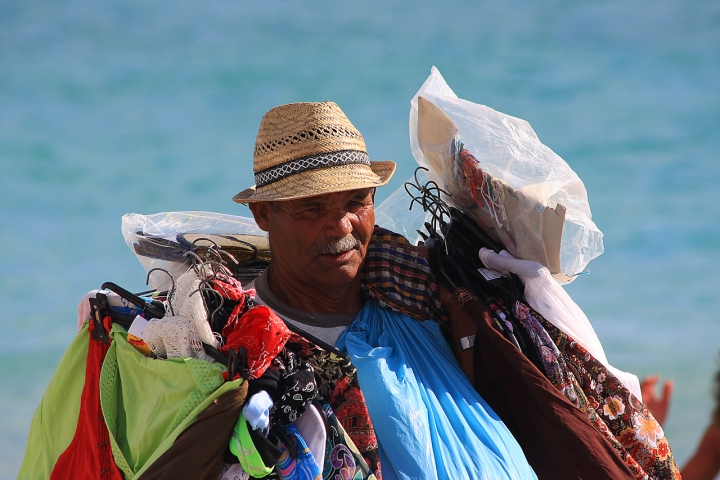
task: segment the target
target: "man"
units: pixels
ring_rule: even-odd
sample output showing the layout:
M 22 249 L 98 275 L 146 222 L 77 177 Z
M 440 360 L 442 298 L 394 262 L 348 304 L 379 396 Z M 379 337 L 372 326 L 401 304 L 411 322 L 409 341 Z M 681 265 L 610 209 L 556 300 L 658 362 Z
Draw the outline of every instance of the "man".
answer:
M 332 344 L 345 326 L 351 322 L 362 306 L 360 270 L 364 261 L 374 226 L 373 200 L 376 187 L 387 184 L 395 169 L 395 162 L 370 162 L 363 138 L 334 102 L 285 104 L 271 110 L 264 117 L 257 136 L 254 165 L 256 185 L 236 195 L 233 200 L 239 203 L 248 203 L 258 225 L 268 233 L 273 259 L 267 271 L 256 284 L 261 298 L 288 320 L 301 323 L 320 338 Z
M 297 478 L 298 469 L 308 468 L 305 478 L 379 478 L 381 458 L 385 478 L 536 478 L 636 478 L 612 443 L 524 355 L 497 330 L 486 306 L 460 285 L 451 294 L 437 285 L 425 257 L 403 237 L 374 226 L 374 192 L 394 173 L 394 162 L 370 162 L 363 138 L 334 103 L 286 104 L 269 111 L 261 122 L 254 156 L 255 186 L 234 196 L 236 202 L 249 204 L 258 225 L 268 231 L 273 260 L 265 273 L 255 280 L 258 301 L 271 307 L 291 325 L 290 331 L 265 307 L 250 308 L 253 339 L 285 338 L 283 350 L 255 349 L 265 359 L 272 355 L 275 368 L 241 383 L 223 382 L 219 370 L 200 361 L 168 362 L 144 358 L 130 345 L 122 328 L 111 328 L 112 344 L 94 337 L 92 321 L 68 350 L 35 416 L 21 478 L 72 477 L 81 468 L 89 477 L 216 478 L 231 435 L 243 470 L 240 477 L 261 476 L 274 469 L 284 478 Z M 127 452 L 108 440 L 118 429 L 150 437 L 144 417 L 123 416 L 141 424 L 132 430 L 116 422 L 115 406 L 132 385 L 141 385 L 135 401 L 124 406 L 140 406 L 146 397 L 151 410 L 161 397 L 175 414 L 157 416 L 157 425 L 188 413 L 186 406 L 205 400 L 192 423 L 170 430 L 178 437 L 171 444 L 165 439 L 140 454 L 153 453 L 150 461 L 127 462 Z M 251 404 L 257 419 L 266 408 L 253 403 L 263 392 L 275 400 L 277 435 L 287 449 L 284 456 L 259 431 L 249 429 L 238 411 Z M 471 359 L 478 392 L 461 371 L 438 324 L 449 321 L 452 343 L 476 331 L 479 348 L 466 341 L 460 355 Z M 161 391 L 172 387 L 192 394 L 160 395 Z M 75 381 L 83 368 L 90 382 Z M 121 358 L 127 375 L 119 375 Z M 78 418 L 77 429 L 66 428 Z M 82 402 L 79 416 L 75 404 Z
M 334 345 L 347 354 L 357 369 L 354 388 L 333 396 L 333 408 L 374 473 L 379 473 L 378 455 L 387 478 L 534 478 L 634 478 L 641 469 L 591 411 L 574 405 L 536 366 L 499 332 L 488 308 L 460 285 L 451 293 L 436 283 L 425 254 L 402 237 L 374 226 L 374 189 L 387 183 L 395 170 L 394 162 L 370 162 L 363 138 L 334 102 L 282 105 L 271 110 L 261 120 L 254 153 L 255 186 L 238 193 L 232 200 L 248 204 L 259 227 L 268 232 L 272 259 L 269 268 L 255 280 L 256 300 L 268 306 L 316 344 L 331 349 Z M 358 436 L 351 418 L 367 420 L 365 435 Z M 439 331 L 441 322 L 451 332 L 448 339 Z M 458 365 L 447 343 L 456 347 Z M 355 403 L 350 408 L 343 402 L 351 397 Z
M 260 228 L 268 231 L 273 259 L 269 268 L 255 284 L 262 300 L 291 322 L 296 321 L 317 337 L 332 345 L 345 327 L 350 324 L 363 305 L 360 272 L 374 227 L 373 197 L 375 188 L 364 188 L 354 190 L 330 193 L 319 196 L 282 202 L 254 202 L 250 207 Z
M 315 341 L 332 346 L 356 319 L 392 311 L 398 321 L 422 324 L 417 320 L 439 320 L 442 315 L 438 292 L 427 263 L 418 250 L 402 237 L 374 227 L 374 189 L 387 183 L 395 170 L 395 162 L 370 162 L 363 138 L 335 103 L 325 102 L 282 105 L 271 110 L 263 117 L 257 136 L 254 158 L 255 185 L 232 198 L 235 202 L 248 204 L 259 227 L 268 232 L 272 259 L 269 267 L 253 284 L 257 292 L 256 300 L 268 306 Z M 364 386 L 363 391 L 384 455 L 383 466 L 391 478 L 400 473 L 413 478 L 434 477 L 443 464 L 453 463 L 450 459 L 440 460 L 446 452 L 412 451 L 413 436 L 431 430 L 432 419 L 417 420 L 420 411 L 397 412 L 407 417 L 396 425 L 381 404 L 398 393 Z M 470 476 L 535 478 L 519 447 L 502 423 L 480 428 L 479 420 L 469 428 L 457 409 L 455 420 L 470 430 L 475 429 L 464 454 Z M 461 403 L 472 403 L 467 417 L 497 418 L 484 405 L 461 372 L 438 328 L 426 335 L 426 341 L 413 346 L 424 358 L 450 360 L 446 379 L 454 378 L 463 385 L 447 395 Z M 372 379 L 358 366 L 361 383 L 372 386 Z M 383 306 L 374 314 L 366 314 L 375 304 Z M 451 451 L 459 465 L 464 455 Z M 396 431 L 404 428 L 413 430 L 408 436 Z M 421 422 L 415 432 L 412 422 Z

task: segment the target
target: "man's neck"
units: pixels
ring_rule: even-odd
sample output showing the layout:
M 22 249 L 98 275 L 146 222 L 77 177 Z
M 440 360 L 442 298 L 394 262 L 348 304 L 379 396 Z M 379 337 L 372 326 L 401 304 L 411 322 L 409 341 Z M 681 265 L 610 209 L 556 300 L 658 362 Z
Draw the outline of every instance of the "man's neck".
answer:
M 329 286 L 325 285 L 308 284 L 300 280 L 280 267 L 273 268 L 272 262 L 267 271 L 268 286 L 277 299 L 289 306 L 306 313 L 332 314 L 354 314 L 360 311 L 363 305 L 363 301 L 360 292 L 361 282 L 360 277 L 346 284 Z

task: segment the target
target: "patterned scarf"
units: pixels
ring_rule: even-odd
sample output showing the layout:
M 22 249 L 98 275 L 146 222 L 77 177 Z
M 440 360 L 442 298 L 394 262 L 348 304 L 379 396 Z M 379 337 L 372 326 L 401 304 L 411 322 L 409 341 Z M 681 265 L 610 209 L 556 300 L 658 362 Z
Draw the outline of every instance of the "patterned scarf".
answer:
M 375 226 L 369 245 L 362 272 L 362 289 L 367 298 L 374 299 L 382 306 L 422 321 L 430 319 L 445 323 L 449 320 L 440 302 L 437 284 L 428 263 L 417 248 L 402 236 L 380 227 Z

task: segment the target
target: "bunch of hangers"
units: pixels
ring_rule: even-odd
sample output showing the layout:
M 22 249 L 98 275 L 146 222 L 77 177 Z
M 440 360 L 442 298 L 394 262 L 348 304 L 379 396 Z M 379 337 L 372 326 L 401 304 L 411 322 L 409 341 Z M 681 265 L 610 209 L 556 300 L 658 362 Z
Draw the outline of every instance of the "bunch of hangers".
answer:
M 472 293 L 486 306 L 493 316 L 497 327 L 503 335 L 525 354 L 534 363 L 539 366 L 540 362 L 532 343 L 521 323 L 512 313 L 510 308 L 516 301 L 523 300 L 524 285 L 515 274 L 487 277 L 481 273 L 486 268 L 478 256 L 479 249 L 485 247 L 497 252 L 505 248 L 482 230 L 471 217 L 448 203 L 452 200 L 452 195 L 438 186 L 436 182 L 430 180 L 423 185 L 418 178 L 418 172 L 427 168 L 419 167 L 415 170 L 414 182 L 405 182 L 405 190 L 412 198 L 410 209 L 416 204 L 421 206 L 430 216 L 429 221 L 424 224 L 425 231 L 417 230 L 430 253 L 430 265 L 435 275 L 451 292 L 463 287 Z
M 220 333 L 230 314 L 239 301 L 230 300 L 228 293 L 222 284 L 228 282 L 233 275 L 231 268 L 237 267 L 240 263 L 235 257 L 222 249 L 211 239 L 201 237 L 194 240 L 190 245 L 190 250 L 183 254 L 188 264 L 188 268 L 193 270 L 199 280 L 199 286 L 188 295 L 201 295 L 208 315 L 207 319 L 216 338 L 221 341 Z M 176 315 L 172 304 L 176 294 L 176 282 L 172 275 L 162 267 L 149 270 L 146 279 L 146 286 L 153 272 L 160 271 L 168 275 L 172 286 L 168 291 L 159 292 L 152 290 L 137 293 L 132 293 L 112 282 L 102 283 L 101 290 L 110 290 L 134 305 L 142 311 L 142 316 L 147 320 L 164 318 L 167 306 L 171 315 Z M 109 330 L 103 325 L 103 319 L 108 316 L 116 323 L 128 330 L 135 317 L 118 312 L 112 309 L 105 293 L 101 291 L 89 300 L 91 307 L 91 320 L 93 324 L 93 338 L 106 343 L 110 342 Z M 234 378 L 236 372 L 245 377 L 247 370 L 247 356 L 244 348 L 230 349 L 228 357 L 212 345 L 203 342 L 203 348 L 207 354 L 228 367 L 229 378 Z

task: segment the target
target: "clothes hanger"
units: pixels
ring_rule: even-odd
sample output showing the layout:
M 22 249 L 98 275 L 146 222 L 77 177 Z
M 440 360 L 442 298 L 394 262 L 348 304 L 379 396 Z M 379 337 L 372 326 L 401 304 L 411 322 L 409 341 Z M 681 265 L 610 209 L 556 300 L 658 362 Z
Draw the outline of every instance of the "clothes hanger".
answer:
M 112 291 L 142 310 L 148 320 L 152 318 L 162 318 L 165 314 L 165 309 L 161 302 L 154 300 L 149 303 L 142 298 L 128 291 L 112 282 L 106 282 L 101 285 L 101 289 Z
M 484 267 L 477 256 L 477 251 L 483 246 L 499 252 L 503 247 L 493 240 L 468 216 L 458 209 L 449 205 L 442 197 L 453 198 L 449 193 L 439 188 L 435 182 L 430 181 L 423 185 L 418 182 L 418 170 L 428 170 L 420 166 L 415 173 L 416 185 L 408 181 L 405 185 L 406 192 L 412 196 L 410 208 L 416 203 L 422 206 L 424 210 L 430 214 L 430 220 L 424 224 L 427 234 L 419 231 L 430 251 L 432 270 L 449 289 L 455 290 L 460 287 L 464 287 L 479 299 L 487 308 L 499 329 L 506 338 L 531 359 L 537 359 L 537 355 L 525 330 L 509 309 L 518 300 L 522 299 L 522 284 L 517 277 L 505 277 L 489 280 L 478 271 L 478 267 Z
M 165 269 L 157 267 L 148 271 L 146 279 L 146 285 L 150 285 L 149 284 L 150 275 L 155 271 L 161 271 L 167 274 L 171 281 L 171 288 L 166 294 L 166 300 L 170 309 L 172 315 L 175 316 L 174 310 L 172 306 L 172 294 L 176 291 L 176 286 L 175 281 L 172 275 Z M 155 290 L 151 290 L 143 293 L 151 293 Z

